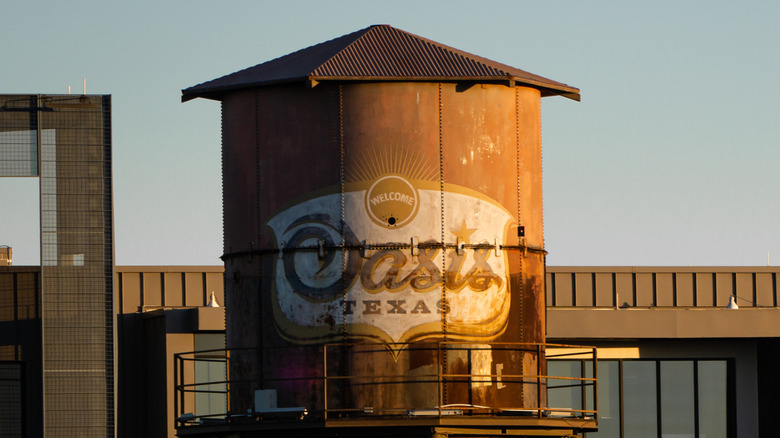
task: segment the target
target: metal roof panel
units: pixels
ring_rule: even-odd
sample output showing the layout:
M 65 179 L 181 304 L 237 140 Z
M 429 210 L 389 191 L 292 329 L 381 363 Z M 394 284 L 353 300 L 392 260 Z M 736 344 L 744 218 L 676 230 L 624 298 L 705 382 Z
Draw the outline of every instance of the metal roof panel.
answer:
M 386 25 L 375 25 L 338 38 L 315 45 L 249 68 L 182 90 L 182 100 L 186 101 L 198 97 L 218 98 L 226 91 L 283 83 L 310 80 L 359 80 L 390 81 L 394 80 L 427 81 L 502 81 L 515 82 L 540 89 L 543 96 L 559 94 L 579 101 L 579 92 L 577 88 L 459 50 Z

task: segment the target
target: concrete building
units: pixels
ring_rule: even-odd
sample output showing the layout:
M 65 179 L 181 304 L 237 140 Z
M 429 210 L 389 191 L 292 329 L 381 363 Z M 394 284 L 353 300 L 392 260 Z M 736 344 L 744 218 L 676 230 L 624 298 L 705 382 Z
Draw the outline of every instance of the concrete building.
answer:
M 118 425 L 116 437 L 174 437 L 173 358 L 176 353 L 224 348 L 224 307 L 209 306 L 212 296 L 217 303 L 223 300 L 223 267 L 145 267 L 117 267 L 117 314 L 111 317 L 117 321 L 118 334 L 116 367 L 118 374 L 117 417 Z M 41 268 L 30 266 L 0 267 L 0 429 L 2 437 L 44 437 L 34 423 L 40 423 L 42 414 L 43 374 L 42 367 Z M 80 426 L 69 426 L 68 430 L 75 435 L 79 434 Z
M 774 435 L 774 414 L 778 407 L 777 347 L 780 334 L 778 299 L 778 267 L 553 267 L 548 269 L 548 341 L 581 343 L 598 347 L 599 409 L 599 437 L 640 436 L 753 437 Z M 577 361 L 569 360 L 557 363 L 556 372 L 577 375 L 583 370 Z
M 773 391 L 780 387 L 775 367 L 780 336 L 780 309 L 777 305 L 780 267 L 547 267 L 547 342 L 554 344 L 579 344 L 597 347 L 597 370 L 574 350 L 548 346 L 548 375 L 564 377 L 598 376 L 598 432 L 585 433 L 589 437 L 652 437 L 675 436 L 742 438 L 774 435 L 774 413 L 779 406 Z M 550 406 L 578 410 L 593 409 L 591 387 L 552 377 L 548 382 Z M 221 405 L 208 402 L 207 393 L 181 392 L 181 385 L 177 394 L 188 397 L 178 407 L 177 417 L 187 413 L 220 414 Z M 215 390 L 217 386 L 205 386 L 209 381 L 203 373 L 196 377 L 193 366 L 189 376 L 181 379 L 179 383 L 200 383 L 199 389 Z M 196 355 L 182 355 L 190 361 L 197 362 Z M 222 374 L 210 381 L 222 382 Z M 729 307 L 732 296 L 738 305 Z M 590 354 L 589 348 L 578 351 Z
M 676 435 L 739 438 L 772 436 L 778 402 L 772 393 L 780 386 L 775 368 L 779 341 L 778 267 L 687 267 L 548 267 L 547 342 L 566 344 L 575 343 L 598 347 L 598 433 L 587 433 L 588 437 L 619 437 Z M 184 352 L 224 349 L 224 307 L 208 307 L 212 290 L 218 303 L 223 303 L 223 267 L 143 266 L 116 267 L 117 279 L 119 436 L 175 437 L 175 419 L 186 413 L 223 416 L 227 412 L 224 358 L 205 353 L 188 355 Z M 25 424 L 37 412 L 35 392 L 41 390 L 40 337 L 40 268 L 15 266 L 0 269 L 0 383 L 0 425 L 7 436 L 35 436 Z M 588 375 L 594 371 L 577 356 L 555 358 L 558 352 L 552 347 L 548 352 L 550 375 L 562 376 Z M 550 391 L 551 407 L 589 408 L 589 388 L 578 385 Z M 181 385 L 199 382 L 208 393 L 184 392 L 173 387 L 178 377 Z M 730 296 L 737 296 L 738 309 L 728 308 Z M 552 380 L 549 386 L 565 386 L 561 380 Z M 179 374 L 176 365 L 187 370 Z
M 111 155 L 111 98 L 103 95 L 0 95 L 0 177 L 38 177 L 40 184 L 40 223 L 41 265 L 37 276 L 29 272 L 10 275 L 16 288 L 23 281 L 22 296 L 30 302 L 30 290 L 40 289 L 33 311 L 28 307 L 13 314 L 12 326 L 16 331 L 1 332 L 4 340 L 18 336 L 21 343 L 4 343 L 2 361 L 13 361 L 10 373 L 27 383 L 23 405 L 27 407 L 21 429 L 14 427 L 14 433 L 3 431 L 10 436 L 89 437 L 113 436 L 115 432 L 115 343 L 113 273 L 113 225 Z M 37 346 L 26 342 L 37 338 Z
M 225 349 L 225 320 L 224 307 L 220 307 L 224 301 L 223 276 L 224 268 L 220 266 L 205 267 L 193 266 L 120 266 L 116 268 L 117 287 L 118 329 L 118 368 L 119 372 L 118 401 L 119 437 L 175 437 L 174 369 L 174 354 L 195 351 Z M 225 371 L 218 375 L 219 367 L 204 362 L 205 376 L 199 364 L 196 374 L 195 366 L 187 369 L 188 379 L 211 380 L 225 380 Z M 226 412 L 224 400 L 221 406 L 212 408 L 214 412 Z M 185 400 L 191 404 L 196 400 L 188 393 Z M 198 397 L 202 410 L 207 404 Z

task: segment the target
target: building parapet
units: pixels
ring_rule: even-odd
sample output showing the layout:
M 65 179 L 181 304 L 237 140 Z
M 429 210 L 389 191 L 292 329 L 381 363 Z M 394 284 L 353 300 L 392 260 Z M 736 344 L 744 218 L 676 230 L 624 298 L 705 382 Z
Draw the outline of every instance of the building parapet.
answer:
M 712 308 L 727 307 L 732 296 L 739 307 L 772 308 L 778 306 L 778 296 L 780 267 L 563 267 L 547 267 L 546 289 L 548 308 L 584 307 L 591 308 L 653 308 L 657 307 Z

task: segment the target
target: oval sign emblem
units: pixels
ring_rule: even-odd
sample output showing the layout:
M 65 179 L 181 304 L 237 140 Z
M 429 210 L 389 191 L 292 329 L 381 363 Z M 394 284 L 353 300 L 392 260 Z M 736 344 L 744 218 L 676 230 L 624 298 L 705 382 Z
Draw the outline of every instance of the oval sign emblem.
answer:
M 398 176 L 390 175 L 376 180 L 367 191 L 365 201 L 367 211 L 372 221 L 381 226 L 388 228 L 397 228 L 403 226 L 413 219 L 418 210 L 419 205 L 417 190 L 406 180 Z

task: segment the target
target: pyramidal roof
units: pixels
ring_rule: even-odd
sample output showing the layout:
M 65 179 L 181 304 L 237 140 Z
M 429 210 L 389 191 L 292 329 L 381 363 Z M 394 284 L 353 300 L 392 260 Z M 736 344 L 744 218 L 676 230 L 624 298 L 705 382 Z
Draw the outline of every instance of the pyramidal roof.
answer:
M 579 89 L 515 68 L 462 51 L 386 25 L 374 25 L 364 29 L 303 49 L 264 63 L 182 90 L 182 102 L 199 97 L 218 99 L 226 91 L 294 82 L 307 82 L 312 86 L 321 81 L 421 81 L 504 82 L 512 86 L 516 84 L 540 89 L 543 96 L 561 95 L 579 101 Z

